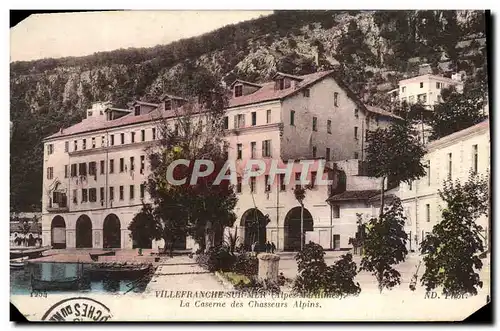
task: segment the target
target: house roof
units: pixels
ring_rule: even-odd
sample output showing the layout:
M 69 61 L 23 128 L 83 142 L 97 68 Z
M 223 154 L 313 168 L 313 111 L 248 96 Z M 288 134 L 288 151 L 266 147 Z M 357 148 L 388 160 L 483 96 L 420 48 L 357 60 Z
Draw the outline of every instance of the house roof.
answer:
M 178 96 L 177 96 L 170 94 L 165 94 L 167 93 L 163 94 L 160 98 L 160 100 L 163 100 L 167 98 L 171 99 L 180 100 L 188 100 L 182 97 Z
M 327 201 L 344 201 L 363 200 L 367 200 L 372 197 L 378 194 L 380 190 L 356 190 L 354 191 L 346 191 L 342 193 L 335 195 L 332 196 L 327 199 Z
M 238 79 L 237 79 L 229 86 L 231 87 L 235 86 L 233 85 L 239 82 L 240 83 L 247 85 L 255 86 L 256 87 L 260 87 L 258 88 L 262 87 L 262 85 L 257 83 L 249 82 L 244 80 Z
M 158 107 L 158 104 L 154 103 L 151 103 L 137 100 L 133 102 L 132 105 L 138 104 L 145 105 L 149 106 Z
M 365 105 L 366 109 L 371 113 L 374 113 L 383 116 L 390 117 L 398 119 L 402 119 L 402 118 L 381 108 L 379 107 L 367 105 Z
M 269 101 L 283 99 L 294 94 L 312 84 L 334 73 L 331 69 L 330 71 L 323 71 L 301 76 L 297 76 L 287 75 L 292 78 L 302 80 L 296 88 L 291 87 L 283 90 L 276 90 L 274 81 L 262 83 L 261 88 L 253 93 L 229 99 L 229 108 Z
M 301 80 L 303 79 L 302 76 L 298 76 L 285 73 L 281 72 L 277 72 L 273 77 L 273 79 L 279 76 L 287 77 L 297 80 Z

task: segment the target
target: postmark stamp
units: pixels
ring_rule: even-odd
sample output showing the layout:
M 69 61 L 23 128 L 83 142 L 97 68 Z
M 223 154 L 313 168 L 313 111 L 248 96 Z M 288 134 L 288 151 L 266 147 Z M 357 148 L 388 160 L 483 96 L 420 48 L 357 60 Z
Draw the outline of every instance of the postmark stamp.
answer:
M 91 298 L 81 297 L 75 297 L 62 300 L 53 305 L 44 315 L 42 318 L 43 321 L 72 322 L 101 322 L 108 321 L 112 316 L 109 308 L 100 302 Z

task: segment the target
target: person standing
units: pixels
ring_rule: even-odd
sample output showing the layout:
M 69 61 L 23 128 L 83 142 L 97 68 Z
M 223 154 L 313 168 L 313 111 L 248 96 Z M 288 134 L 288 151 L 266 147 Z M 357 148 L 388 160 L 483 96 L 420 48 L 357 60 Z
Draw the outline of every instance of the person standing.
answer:
M 274 254 L 276 250 L 276 246 L 274 242 L 272 242 L 271 245 L 271 253 Z

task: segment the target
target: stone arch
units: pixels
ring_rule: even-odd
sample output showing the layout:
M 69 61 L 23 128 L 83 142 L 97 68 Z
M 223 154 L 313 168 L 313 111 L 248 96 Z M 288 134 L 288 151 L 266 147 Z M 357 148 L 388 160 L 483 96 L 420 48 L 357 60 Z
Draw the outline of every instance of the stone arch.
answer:
M 117 215 L 112 213 L 106 216 L 103 223 L 103 248 L 121 248 L 121 224 L 120 220 Z
M 241 218 L 240 225 L 243 230 L 244 238 L 244 245 L 248 251 L 250 250 L 253 243 L 258 242 L 259 247 L 264 247 L 267 240 L 266 237 L 266 228 L 268 220 L 262 212 L 256 208 L 251 208 L 244 212 Z
M 313 231 L 313 219 L 311 213 L 305 207 L 303 217 L 304 223 L 303 228 L 304 232 L 301 236 L 301 208 L 302 207 L 298 206 L 291 209 L 287 214 L 285 218 L 284 225 L 284 251 L 299 251 L 301 247 L 301 238 L 305 244 L 305 231 Z
M 83 214 L 77 219 L 76 224 L 76 248 L 92 248 L 92 222 L 88 215 Z
M 51 244 L 52 248 L 57 249 L 65 249 L 66 247 L 66 225 L 65 221 L 63 217 L 59 215 L 57 215 L 52 219 L 51 224 Z

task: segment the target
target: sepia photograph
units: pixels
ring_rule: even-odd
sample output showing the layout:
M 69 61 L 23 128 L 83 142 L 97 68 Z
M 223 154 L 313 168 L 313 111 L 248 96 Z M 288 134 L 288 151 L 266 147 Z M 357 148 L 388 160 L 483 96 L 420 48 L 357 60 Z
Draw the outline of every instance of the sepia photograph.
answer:
M 285 322 L 317 321 L 330 322 L 461 322 L 491 303 L 491 256 L 492 246 L 490 113 L 492 17 L 488 10 L 418 10 L 150 10 L 38 12 L 11 11 L 9 64 L 10 128 L 10 304 L 28 321 L 67 322 L 189 322 L 194 321 Z M 491 314 L 475 318 L 492 323 Z

